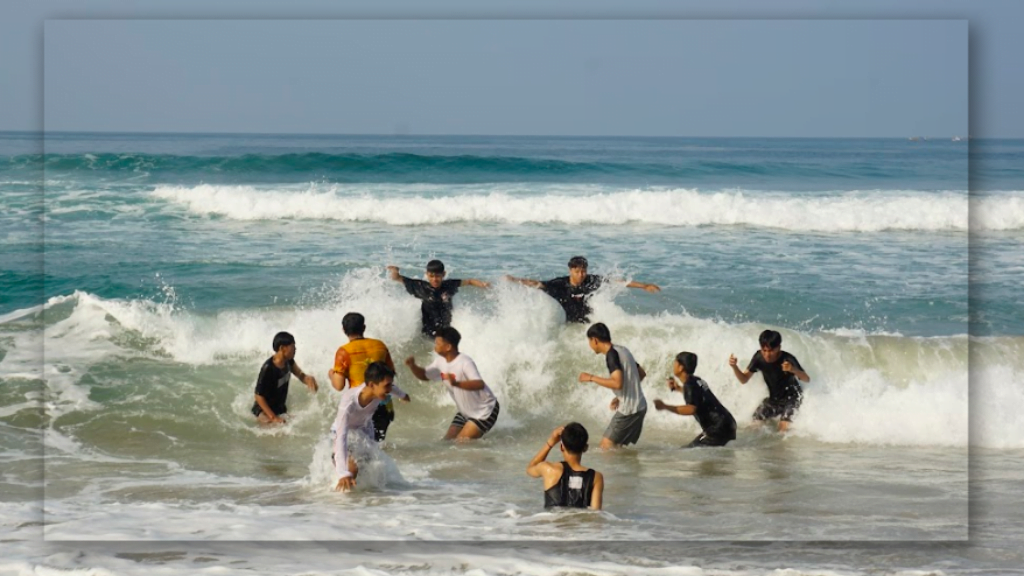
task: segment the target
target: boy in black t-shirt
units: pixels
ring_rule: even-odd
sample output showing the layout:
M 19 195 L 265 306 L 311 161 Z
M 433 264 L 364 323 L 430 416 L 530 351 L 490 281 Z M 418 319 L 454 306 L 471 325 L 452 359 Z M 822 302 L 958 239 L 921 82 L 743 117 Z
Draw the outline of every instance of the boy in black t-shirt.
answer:
M 684 393 L 685 405 L 680 406 L 668 405 L 658 398 L 654 403 L 657 410 L 666 410 L 681 415 L 693 415 L 703 430 L 687 447 L 710 446 L 723 446 L 736 437 L 736 420 L 711 391 L 706 382 L 694 374 L 698 360 L 697 355 L 689 352 L 681 352 L 676 356 L 673 368 L 673 376 L 684 383 L 680 387 L 672 376 L 668 380 L 669 390 Z
M 735 355 L 730 355 L 729 364 L 740 383 L 744 384 L 752 377 L 753 373 L 760 371 L 769 390 L 769 396 L 764 399 L 753 415 L 754 421 L 764 421 L 770 419 L 779 418 L 778 431 L 785 432 L 802 402 L 803 393 L 800 382 L 810 382 L 810 376 L 805 372 L 794 355 L 781 350 L 782 336 L 775 330 L 765 330 L 759 336 L 760 350 L 754 354 L 745 370 L 740 371 Z
M 437 330 L 449 327 L 451 323 L 453 306 L 452 299 L 461 286 L 469 285 L 481 288 L 490 288 L 489 283 L 476 279 L 445 279 L 446 274 L 444 264 L 439 260 L 434 259 L 427 263 L 426 274 L 427 281 L 409 278 L 401 275 L 397 266 L 387 266 L 392 280 L 403 283 L 408 293 L 421 300 L 422 334 L 432 339 Z
M 607 281 L 608 277 L 588 274 L 588 260 L 582 256 L 574 256 L 568 261 L 569 275 L 545 281 L 514 277 L 510 275 L 505 276 L 506 280 L 514 282 L 531 287 L 539 288 L 558 302 L 565 312 L 567 323 L 587 323 L 592 310 L 588 303 L 590 296 Z M 658 285 L 633 281 L 626 283 L 626 287 L 639 288 L 652 293 L 660 291 Z
M 287 412 L 286 403 L 291 375 L 293 374 L 308 387 L 311 392 L 316 393 L 319 388 L 314 377 L 303 372 L 294 360 L 296 346 L 294 337 L 289 332 L 280 332 L 274 336 L 272 344 L 275 354 L 266 360 L 261 368 L 255 388 L 255 401 L 251 409 L 254 416 L 258 417 L 260 423 L 286 423 L 281 416 Z

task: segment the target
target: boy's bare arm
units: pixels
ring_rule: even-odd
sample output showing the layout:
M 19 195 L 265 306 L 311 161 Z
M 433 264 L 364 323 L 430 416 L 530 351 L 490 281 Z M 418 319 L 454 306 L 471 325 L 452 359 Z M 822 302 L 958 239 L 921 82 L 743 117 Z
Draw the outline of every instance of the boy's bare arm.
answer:
M 510 275 L 505 275 L 504 278 L 508 281 L 515 282 L 529 287 L 540 288 L 543 284 L 542 282 L 537 280 L 524 278 L 520 278 L 514 277 Z

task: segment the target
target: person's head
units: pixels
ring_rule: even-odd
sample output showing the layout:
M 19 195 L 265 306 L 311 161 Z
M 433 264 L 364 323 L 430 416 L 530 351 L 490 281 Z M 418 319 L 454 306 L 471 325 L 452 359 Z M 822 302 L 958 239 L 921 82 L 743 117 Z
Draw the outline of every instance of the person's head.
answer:
M 698 361 L 697 355 L 693 353 L 684 351 L 676 355 L 673 370 L 674 376 L 681 377 L 684 375 L 691 376 L 695 374 Z
M 605 346 L 611 343 L 611 336 L 608 327 L 602 323 L 596 323 L 588 328 L 586 335 L 591 349 L 596 353 L 600 353 Z
M 345 315 L 342 320 L 342 325 L 343 331 L 346 336 L 362 336 L 365 331 L 365 318 L 361 313 L 351 312 Z
M 439 288 L 444 279 L 446 274 L 444 265 L 442 261 L 435 259 L 428 262 L 426 268 L 426 277 L 430 285 L 434 288 Z
M 587 275 L 588 267 L 588 262 L 586 258 L 582 256 L 573 256 L 568 263 L 570 283 L 577 285 L 583 282 Z
M 589 435 L 584 426 L 576 422 L 572 422 L 564 426 L 561 436 L 561 446 L 563 451 L 579 456 L 586 452 L 588 448 Z
M 294 336 L 287 332 L 278 332 L 273 339 L 272 346 L 275 353 L 281 352 L 288 360 L 294 358 L 296 348 Z
M 378 361 L 368 365 L 365 374 L 365 380 L 367 388 L 370 389 L 374 397 L 380 400 L 384 400 L 387 394 L 391 393 L 393 386 L 393 382 L 395 373 L 386 363 Z
M 759 341 L 761 354 L 765 361 L 770 362 L 774 362 L 779 358 L 781 351 L 782 336 L 779 332 L 772 330 L 764 330 L 759 337 Z
M 439 329 L 435 332 L 435 342 L 434 351 L 438 354 L 443 356 L 452 351 L 457 352 L 461 338 L 460 333 L 453 327 L 450 326 Z

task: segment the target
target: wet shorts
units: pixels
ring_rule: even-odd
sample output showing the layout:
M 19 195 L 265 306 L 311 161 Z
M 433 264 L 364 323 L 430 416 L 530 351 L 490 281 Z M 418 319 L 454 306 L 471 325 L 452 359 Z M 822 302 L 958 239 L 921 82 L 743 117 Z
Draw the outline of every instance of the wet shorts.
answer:
M 754 411 L 753 418 L 756 422 L 776 418 L 778 418 L 783 421 L 790 422 L 801 404 L 802 400 L 801 396 L 794 396 L 789 398 L 774 400 L 770 398 L 765 398 L 759 407 Z
M 603 437 L 608 439 L 617 445 L 624 445 L 636 443 L 638 440 L 642 431 L 644 419 L 646 415 L 646 409 L 630 415 L 623 415 L 616 412 L 608 426 L 604 432 Z
M 496 401 L 493 411 L 486 419 L 478 419 L 468 418 L 460 412 L 458 412 L 451 423 L 451 427 L 461 428 L 464 427 L 467 421 L 474 423 L 481 432 L 482 435 L 491 429 L 495 424 L 499 414 L 500 406 Z
M 277 415 L 282 415 L 287 413 L 287 407 L 284 405 L 280 405 L 276 406 L 271 406 L 271 410 Z M 252 410 L 253 415 L 258 417 L 263 414 L 263 410 L 258 403 L 254 403 Z
M 714 436 L 701 432 L 686 448 L 703 447 L 714 447 L 725 446 L 730 441 L 734 439 L 735 435 L 731 438 L 727 436 Z

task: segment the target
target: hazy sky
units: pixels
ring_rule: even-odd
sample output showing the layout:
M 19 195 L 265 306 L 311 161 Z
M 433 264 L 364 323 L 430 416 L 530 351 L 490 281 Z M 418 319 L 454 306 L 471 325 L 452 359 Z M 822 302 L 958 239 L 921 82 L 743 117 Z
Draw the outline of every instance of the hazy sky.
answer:
M 946 20 L 890 21 L 654 20 L 373 20 L 293 21 L 52 20 L 45 27 L 45 121 L 47 130 L 233 132 L 719 136 L 886 136 L 966 134 L 967 130 L 967 21 Z
M 394 3 L 298 1 L 287 3 L 249 1 L 139 3 L 108 0 L 80 1 L 0 3 L 0 53 L 20 56 L 0 59 L 0 130 L 42 129 L 44 84 L 47 130 L 70 130 L 468 134 L 633 134 L 707 136 L 890 136 L 967 134 L 969 109 L 973 136 L 1024 137 L 1024 84 L 1016 55 L 1024 52 L 1021 29 L 1024 3 L 996 0 L 827 2 L 787 0 L 772 3 L 738 0 L 725 7 L 716 2 L 472 2 Z M 709 18 L 757 19 L 724 21 Z

